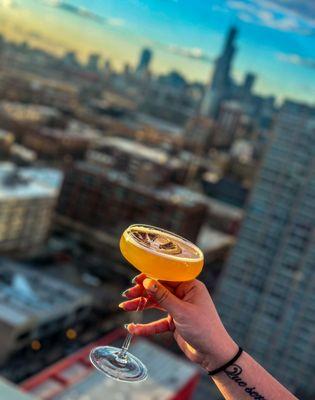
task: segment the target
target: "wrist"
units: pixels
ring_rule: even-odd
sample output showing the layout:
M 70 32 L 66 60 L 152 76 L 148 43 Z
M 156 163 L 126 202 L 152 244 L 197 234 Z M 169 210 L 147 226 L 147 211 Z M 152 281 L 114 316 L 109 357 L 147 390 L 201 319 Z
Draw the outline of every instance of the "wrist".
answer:
M 215 346 L 212 346 L 209 350 L 204 356 L 203 362 L 201 363 L 202 367 L 206 369 L 207 371 L 211 371 L 216 369 L 220 367 L 232 359 L 238 351 L 239 347 L 227 333 L 226 336 L 222 336 L 218 341 Z

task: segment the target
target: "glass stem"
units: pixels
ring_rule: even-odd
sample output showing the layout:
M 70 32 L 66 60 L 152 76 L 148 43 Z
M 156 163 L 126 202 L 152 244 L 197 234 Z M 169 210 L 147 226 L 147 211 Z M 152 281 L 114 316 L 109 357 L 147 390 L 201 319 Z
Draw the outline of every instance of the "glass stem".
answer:
M 121 348 L 121 350 L 119 354 L 118 355 L 119 358 L 124 358 L 129 348 L 131 341 L 133 337 L 133 334 L 132 334 L 128 332 L 128 333 L 125 339 Z

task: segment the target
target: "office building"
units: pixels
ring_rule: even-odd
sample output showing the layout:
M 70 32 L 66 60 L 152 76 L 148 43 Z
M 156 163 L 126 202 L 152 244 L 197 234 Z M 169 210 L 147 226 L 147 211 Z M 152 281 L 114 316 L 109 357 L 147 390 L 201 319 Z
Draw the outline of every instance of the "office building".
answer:
M 286 101 L 279 112 L 273 131 L 274 137 L 267 151 L 258 177 L 247 207 L 247 216 L 242 225 L 236 246 L 230 257 L 217 294 L 217 303 L 224 322 L 234 339 L 262 363 L 277 378 L 305 400 L 314 394 L 313 373 L 315 366 L 314 340 L 315 302 L 314 286 L 315 244 L 314 228 L 315 224 L 315 143 L 314 139 L 315 127 L 315 110 L 305 105 Z
M 186 146 L 200 153 L 205 153 L 209 148 L 216 130 L 216 125 L 214 120 L 210 118 L 199 116 L 195 116 L 187 121 L 184 133 L 185 140 Z
M 1 101 L 0 104 L 0 113 L 1 125 L 14 134 L 19 140 L 26 132 L 33 131 L 42 125 L 57 125 L 61 118 L 61 114 L 54 108 L 35 104 L 24 104 L 19 102 Z
M 42 127 L 33 132 L 29 132 L 24 135 L 23 142 L 24 145 L 37 153 L 38 157 L 47 160 L 52 160 L 61 161 L 66 157 L 70 157 L 74 159 L 83 159 L 87 151 L 95 141 L 99 139 L 99 133 L 89 126 L 77 121 L 71 121 L 65 129 L 61 129 L 45 127 Z
M 90 54 L 89 58 L 88 59 L 86 67 L 88 71 L 96 73 L 100 70 L 99 69 L 100 55 L 98 54 Z
M 150 49 L 146 48 L 144 48 L 141 53 L 140 58 L 138 64 L 136 68 L 136 77 L 138 77 L 140 79 L 144 79 L 148 76 L 150 64 L 152 60 L 152 52 Z
M 98 164 L 106 168 L 112 168 L 126 173 L 130 179 L 146 185 L 153 186 L 170 182 L 179 183 L 183 183 L 187 172 L 187 167 L 185 162 L 174 156 L 170 156 L 166 151 L 156 147 L 151 147 L 141 143 L 123 138 L 119 137 L 107 137 L 98 141 L 97 149 L 87 152 L 87 160 Z
M 140 183 L 129 178 L 128 174 L 121 171 L 111 169 L 107 170 L 103 167 L 91 162 L 80 162 L 66 173 L 57 209 L 60 221 L 67 224 L 68 228 L 78 229 L 80 225 L 89 228 L 93 231 L 97 230 L 110 235 L 115 238 L 130 224 L 138 222 L 160 226 L 180 234 L 194 241 L 203 223 L 207 208 L 207 204 L 202 196 L 183 187 L 172 184 L 154 187 L 147 183 Z
M 201 103 L 200 110 L 201 115 L 209 117 L 216 117 L 218 112 L 221 101 L 228 96 L 232 86 L 231 69 L 236 50 L 235 42 L 238 32 L 237 28 L 231 27 L 226 37 L 224 46 L 221 55 L 217 58 L 213 72 L 211 85 L 208 86 L 205 91 L 204 97 Z
M 235 207 L 243 207 L 246 201 L 248 194 L 249 188 L 241 181 L 235 177 L 231 176 L 224 176 L 210 172 L 205 172 L 202 177 L 202 184 L 204 192 L 211 197 L 221 202 L 226 203 Z
M 34 376 L 20 384 L 25 391 L 39 399 L 62 400 L 74 399 L 79 400 L 104 400 L 104 394 L 107 400 L 138 400 L 142 399 L 149 400 L 187 400 L 192 399 L 200 375 L 197 367 L 188 361 L 173 354 L 167 350 L 143 338 L 135 338 L 132 347 L 132 354 L 140 358 L 148 368 L 149 374 L 147 379 L 139 384 L 132 385 L 132 391 L 129 384 L 113 380 L 98 372 L 94 369 L 89 360 L 89 352 L 94 346 L 109 345 L 121 345 L 125 332 L 120 330 L 112 332 L 96 343 L 92 343 L 75 354 L 53 365 L 44 372 Z
M 255 74 L 251 73 L 246 73 L 243 84 L 241 88 L 241 100 L 246 103 L 246 102 L 250 101 L 251 96 L 252 94 L 252 90 L 255 83 L 257 77 Z
M 37 179 L 35 177 L 23 175 L 24 168 L 19 169 L 12 164 L 4 163 L 0 165 L 0 253 L 9 253 L 14 252 L 14 254 L 28 252 L 32 251 L 45 241 L 51 225 L 51 221 L 59 191 L 57 187 Z M 57 171 L 51 170 L 52 173 L 58 176 L 61 174 Z
M 67 51 L 63 58 L 63 60 L 62 60 L 64 65 L 69 68 L 79 68 L 80 66 L 79 62 L 77 58 L 77 54 L 75 52 L 71 51 L 68 52 Z
M 179 74 L 170 73 L 168 76 L 160 77 L 159 81 L 153 81 L 146 89 L 145 95 L 140 105 L 140 109 L 146 113 L 163 120 L 170 122 L 179 126 L 183 126 L 191 118 L 196 114 L 197 105 L 195 100 L 192 96 L 188 86 L 180 78 Z
M 213 145 L 220 147 L 230 147 L 235 140 L 239 138 L 248 138 L 253 130 L 253 123 L 250 117 L 246 113 L 243 106 L 239 101 L 233 100 L 227 100 L 222 102 L 220 107 L 217 121 L 217 125 L 216 132 L 213 139 Z
M 21 264 L 14 263 L 6 259 L 0 259 L 0 338 L 1 348 L 0 363 L 3 364 L 13 353 L 22 352 L 29 348 L 39 351 L 45 343 L 50 348 L 54 343 L 48 340 L 60 332 L 64 337 L 68 329 L 72 329 L 89 316 L 92 300 L 87 293 L 42 272 Z M 25 364 L 24 370 L 35 367 Z

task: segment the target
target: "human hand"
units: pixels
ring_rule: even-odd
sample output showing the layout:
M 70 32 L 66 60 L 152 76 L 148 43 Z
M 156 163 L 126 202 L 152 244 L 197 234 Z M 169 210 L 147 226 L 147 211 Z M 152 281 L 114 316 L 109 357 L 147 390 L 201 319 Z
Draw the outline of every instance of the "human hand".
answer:
M 228 334 L 223 325 L 208 291 L 203 283 L 197 280 L 186 282 L 159 282 L 149 278 L 143 273 L 134 278 L 136 285 L 123 293 L 129 300 L 118 305 L 126 311 L 137 311 L 140 304 L 145 304 L 144 309 L 157 308 L 169 313 L 166 317 L 148 324 L 128 324 L 128 331 L 136 335 L 151 335 L 168 331 L 172 331 L 179 346 L 188 358 L 192 361 L 199 364 L 208 370 L 212 370 L 222 365 L 234 356 L 237 351 L 238 347 Z M 142 299 L 146 298 L 146 304 Z

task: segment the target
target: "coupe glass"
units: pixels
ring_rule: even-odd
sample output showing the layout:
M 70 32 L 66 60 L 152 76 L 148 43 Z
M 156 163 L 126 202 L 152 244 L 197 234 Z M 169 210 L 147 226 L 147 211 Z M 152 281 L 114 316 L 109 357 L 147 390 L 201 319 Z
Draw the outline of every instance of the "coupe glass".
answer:
M 147 225 L 138 225 L 132 225 L 125 230 L 120 239 L 120 249 L 123 255 L 135 268 L 144 273 L 149 277 L 159 280 L 172 281 L 179 282 L 192 280 L 198 276 L 202 269 L 204 261 L 203 254 L 199 248 L 189 241 L 175 234 L 160 228 Z M 109 377 L 118 380 L 128 382 L 138 382 L 146 379 L 148 374 L 145 366 L 139 359 L 128 352 L 133 335 L 129 332 L 121 348 L 109 346 L 98 347 L 93 349 L 90 354 L 90 360 L 95 367 Z M 137 311 L 144 310 L 146 303 L 146 298 L 141 297 Z

